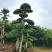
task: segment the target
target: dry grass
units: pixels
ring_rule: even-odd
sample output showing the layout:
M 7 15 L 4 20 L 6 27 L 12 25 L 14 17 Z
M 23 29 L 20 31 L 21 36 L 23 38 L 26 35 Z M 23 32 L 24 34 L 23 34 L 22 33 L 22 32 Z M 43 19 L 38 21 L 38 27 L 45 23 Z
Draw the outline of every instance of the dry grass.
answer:
M 34 48 L 28 48 L 28 52 L 52 52 L 52 49 L 43 49 L 36 47 Z

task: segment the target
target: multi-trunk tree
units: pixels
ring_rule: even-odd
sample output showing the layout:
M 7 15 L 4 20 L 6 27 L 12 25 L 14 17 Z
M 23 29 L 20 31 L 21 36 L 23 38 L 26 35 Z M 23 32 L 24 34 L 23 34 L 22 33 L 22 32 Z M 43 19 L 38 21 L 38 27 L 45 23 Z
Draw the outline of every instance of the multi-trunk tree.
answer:
M 32 12 L 31 7 L 29 4 L 25 3 L 23 3 L 20 7 L 20 9 L 16 9 L 13 13 L 15 14 L 19 14 L 19 15 L 21 18 L 21 23 L 20 23 L 16 26 L 21 26 L 22 28 L 20 30 L 21 34 L 20 34 L 19 47 L 19 52 L 23 51 L 22 50 L 22 45 L 23 37 L 24 25 L 25 16 L 26 17 L 29 15 L 26 13 L 31 13 Z

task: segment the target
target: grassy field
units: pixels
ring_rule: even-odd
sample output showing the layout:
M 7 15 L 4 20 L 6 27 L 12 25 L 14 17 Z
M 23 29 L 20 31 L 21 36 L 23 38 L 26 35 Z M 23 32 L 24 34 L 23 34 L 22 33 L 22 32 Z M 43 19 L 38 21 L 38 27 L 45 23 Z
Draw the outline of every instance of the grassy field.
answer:
M 33 48 L 28 48 L 28 52 L 52 52 L 52 49 L 50 48 L 39 47 L 35 47 Z

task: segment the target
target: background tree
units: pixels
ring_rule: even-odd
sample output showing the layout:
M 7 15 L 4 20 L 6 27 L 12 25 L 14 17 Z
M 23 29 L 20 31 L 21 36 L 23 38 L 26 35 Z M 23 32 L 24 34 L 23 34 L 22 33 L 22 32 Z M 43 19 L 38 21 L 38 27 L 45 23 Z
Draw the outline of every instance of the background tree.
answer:
M 34 25 L 34 22 L 33 21 L 29 19 L 25 19 L 25 23 L 26 22 L 29 24 L 27 25 L 26 26 L 27 31 L 29 31 L 33 32 L 30 28 L 31 25 Z M 25 47 L 26 50 L 28 46 L 28 38 L 29 32 L 27 32 L 26 39 L 26 45 L 25 43 L 26 47 L 25 45 L 26 49 Z
M 1 30 L 2 42 L 4 45 L 4 39 L 5 27 L 5 20 L 7 19 L 7 15 L 9 12 L 9 10 L 4 8 L 1 12 L 3 14 L 2 21 L 2 30 Z

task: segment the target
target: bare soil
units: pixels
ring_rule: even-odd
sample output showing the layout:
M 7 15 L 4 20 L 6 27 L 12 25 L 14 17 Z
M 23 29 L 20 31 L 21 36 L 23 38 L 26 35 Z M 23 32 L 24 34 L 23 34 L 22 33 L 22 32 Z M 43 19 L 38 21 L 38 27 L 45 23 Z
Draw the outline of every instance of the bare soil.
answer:
M 3 46 L 0 42 L 0 52 L 3 52 L 1 51 L 6 52 L 10 52 L 10 50 L 16 45 L 14 44 L 4 44 L 4 48 Z M 27 51 L 30 52 L 52 52 L 52 49 L 42 49 L 38 47 L 33 47 L 35 48 L 28 48 Z
M 4 45 L 3 47 L 2 43 L 0 43 L 0 52 L 10 52 L 13 47 L 16 45 L 14 44 L 4 44 Z

